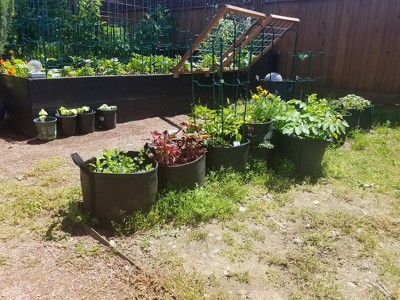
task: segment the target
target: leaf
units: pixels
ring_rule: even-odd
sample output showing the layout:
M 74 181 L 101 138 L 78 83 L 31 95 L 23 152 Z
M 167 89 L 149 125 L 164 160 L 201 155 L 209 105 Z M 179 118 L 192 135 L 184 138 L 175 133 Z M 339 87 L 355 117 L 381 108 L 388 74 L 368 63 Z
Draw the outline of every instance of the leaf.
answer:
M 292 135 L 294 131 L 294 129 L 292 128 L 284 128 L 282 131 L 283 134 Z
M 301 135 L 302 131 L 303 133 L 302 126 L 304 125 L 300 125 L 300 126 L 295 127 L 295 131 L 296 135 Z
M 303 133 L 306 133 L 304 134 L 309 135 L 310 134 L 310 130 L 309 129 L 306 125 L 302 124 L 301 126 Z

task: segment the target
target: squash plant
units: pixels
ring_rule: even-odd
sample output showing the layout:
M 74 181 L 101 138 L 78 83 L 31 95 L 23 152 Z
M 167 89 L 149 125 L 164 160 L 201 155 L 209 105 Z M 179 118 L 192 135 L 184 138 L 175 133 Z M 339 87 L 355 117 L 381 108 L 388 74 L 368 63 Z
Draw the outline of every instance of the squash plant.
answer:
M 318 99 L 316 94 L 313 94 L 308 97 L 308 103 L 297 100 L 290 100 L 287 104 L 286 110 L 274 118 L 274 122 L 275 128 L 279 130 L 284 134 L 321 140 L 331 139 L 332 137 L 337 138 L 339 134 L 345 134 L 345 128 L 349 126 L 342 116 L 331 107 L 326 99 Z
M 94 162 L 89 164 L 93 171 L 99 173 L 116 173 L 120 174 L 129 173 L 140 173 L 149 171 L 154 168 L 152 163 L 147 163 L 146 156 L 144 148 L 140 150 L 138 155 L 134 157 L 129 156 L 128 153 L 117 148 L 113 149 L 105 149 L 102 155 L 98 156 Z

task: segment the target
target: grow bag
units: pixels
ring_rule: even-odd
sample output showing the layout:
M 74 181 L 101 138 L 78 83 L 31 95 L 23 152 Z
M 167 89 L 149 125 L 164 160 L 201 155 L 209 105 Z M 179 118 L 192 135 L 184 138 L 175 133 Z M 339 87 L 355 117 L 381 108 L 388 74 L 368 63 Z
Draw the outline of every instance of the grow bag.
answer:
M 85 134 L 94 132 L 95 128 L 95 113 L 97 113 L 93 110 L 90 112 L 85 112 L 77 115 L 77 131 L 82 134 Z
M 48 141 L 56 139 L 57 135 L 57 118 L 55 117 L 46 117 L 45 121 L 43 123 L 39 118 L 35 118 L 33 121 L 35 125 L 38 139 L 42 141 Z
M 321 169 L 321 163 L 327 147 L 329 146 L 330 142 L 329 140 L 319 140 L 308 138 L 300 138 L 296 136 L 288 135 L 284 134 L 280 134 L 278 144 L 277 150 L 280 156 L 288 159 L 293 163 L 297 173 L 301 176 L 313 175 Z
M 367 106 L 369 107 L 365 107 L 361 112 L 360 110 L 359 123 L 359 127 L 364 130 L 370 130 L 372 126 L 373 114 L 373 112 L 374 106 Z
M 369 106 L 362 109 L 363 110 L 353 109 L 348 109 L 348 111 L 352 114 L 350 118 L 346 119 L 349 124 L 350 128 L 354 128 L 358 127 L 361 129 L 366 130 L 370 130 L 372 126 L 373 114 L 373 110 L 374 106 Z
M 204 184 L 206 171 L 206 155 L 203 155 L 193 161 L 182 165 L 174 166 L 165 166 L 159 165 L 158 171 L 159 185 L 160 190 L 168 185 L 180 188 L 195 188 L 197 184 L 200 186 Z
M 250 146 L 256 146 L 265 141 L 271 139 L 272 135 L 273 128 L 273 124 L 272 121 L 268 121 L 270 122 L 262 123 L 251 123 L 245 124 L 245 131 L 246 137 L 250 142 Z
M 208 170 L 217 170 L 222 167 L 227 168 L 231 168 L 235 171 L 239 172 L 243 172 L 246 170 L 246 166 L 248 157 L 250 141 L 247 140 L 238 146 L 222 147 L 224 146 L 209 146 L 207 151 L 207 155 L 206 164 Z
M 141 173 L 119 174 L 99 173 L 93 172 L 89 164 L 95 161 L 95 157 L 84 162 L 78 154 L 74 152 L 71 156 L 75 164 L 79 166 L 83 200 L 83 209 L 98 218 L 101 226 L 109 226 L 112 220 L 119 222 L 123 220 L 123 215 L 130 215 L 138 211 L 148 211 L 156 200 L 158 181 L 157 173 L 158 165 L 156 161 L 150 159 L 148 162 L 153 164 L 154 169 Z M 130 151 L 126 155 L 133 157 L 137 156 L 138 152 Z

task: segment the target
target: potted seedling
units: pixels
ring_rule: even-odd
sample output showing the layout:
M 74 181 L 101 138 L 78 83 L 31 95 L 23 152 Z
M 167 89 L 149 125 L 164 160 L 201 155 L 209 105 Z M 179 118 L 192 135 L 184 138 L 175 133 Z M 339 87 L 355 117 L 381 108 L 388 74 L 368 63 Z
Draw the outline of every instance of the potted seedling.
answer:
M 94 110 L 87 106 L 83 106 L 76 109 L 77 111 L 77 128 L 79 133 L 84 134 L 90 133 L 94 132 L 95 128 L 95 110 Z
M 97 108 L 98 122 L 100 128 L 105 130 L 112 129 L 116 128 L 117 118 L 117 106 L 116 106 L 104 104 Z
M 147 143 L 147 147 L 150 151 L 151 155 L 159 164 L 158 174 L 159 178 L 159 187 L 162 188 L 169 184 L 169 185 L 181 188 L 193 188 L 201 185 L 205 182 L 206 160 L 205 154 L 206 152 L 203 137 L 198 131 L 188 131 L 187 128 L 193 129 L 195 126 L 186 126 L 187 124 L 183 124 L 187 130 L 182 129 L 174 132 L 163 131 L 162 133 L 157 131 L 152 132 L 152 141 Z
M 56 115 L 57 119 L 58 119 L 60 131 L 61 131 L 62 135 L 66 136 L 70 136 L 74 135 L 76 126 L 77 111 L 78 110 L 73 108 L 71 109 L 62 106 L 57 110 Z
M 158 166 L 157 162 L 147 156 L 144 149 L 127 152 L 117 148 L 104 150 L 102 154 L 85 161 L 76 153 L 72 154 L 71 156 L 75 164 L 79 166 L 83 199 L 83 209 L 99 219 L 100 225 L 108 227 L 112 221 L 122 222 L 124 215 L 130 215 L 138 211 L 148 211 L 156 199 L 158 184 L 157 172 Z
M 56 139 L 57 135 L 57 119 L 56 117 L 48 116 L 48 113 L 42 108 L 39 112 L 37 118 L 33 119 L 36 128 L 37 134 L 38 139 L 42 141 L 48 141 Z

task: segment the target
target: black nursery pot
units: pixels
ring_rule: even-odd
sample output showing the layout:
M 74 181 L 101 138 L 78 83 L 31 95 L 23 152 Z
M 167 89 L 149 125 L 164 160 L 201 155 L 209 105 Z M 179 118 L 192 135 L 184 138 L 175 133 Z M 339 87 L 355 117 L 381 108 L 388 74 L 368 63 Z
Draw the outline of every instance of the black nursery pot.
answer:
M 98 125 L 101 129 L 106 130 L 112 129 L 116 128 L 117 120 L 117 109 L 113 110 L 97 110 L 97 115 Z
M 93 216 L 98 218 L 101 227 L 111 227 L 111 221 L 123 222 L 123 214 L 130 215 L 139 211 L 145 212 L 149 210 L 156 200 L 158 185 L 158 178 L 157 173 L 158 165 L 156 161 L 148 159 L 148 163 L 152 163 L 154 168 L 150 171 L 138 173 L 122 174 L 97 173 L 92 171 L 88 164 L 95 162 L 95 157 L 84 162 L 76 152 L 71 156 L 75 164 L 79 166 L 82 192 L 83 198 L 83 209 Z M 129 151 L 127 155 L 133 157 L 137 156 L 139 152 L 133 151 Z
M 56 114 L 59 130 L 62 135 L 67 137 L 75 134 L 76 123 L 77 117 L 76 115 L 70 116 L 62 116 L 58 114 Z
M 249 140 L 246 140 L 240 144 L 242 145 L 236 146 L 225 147 L 221 146 L 209 146 L 207 151 L 207 155 L 206 164 L 208 170 L 217 170 L 222 167 L 227 168 L 231 168 L 235 171 L 240 172 L 244 172 L 246 169 L 247 162 L 249 150 L 250 142 Z
M 95 128 L 95 116 L 96 112 L 93 110 L 90 112 L 85 112 L 77 115 L 77 131 L 82 134 L 85 134 L 94 132 Z
M 182 188 L 187 188 L 191 189 L 204 184 L 206 172 L 206 155 L 203 155 L 193 161 L 182 165 L 172 166 L 165 166 L 159 165 L 158 172 L 159 186 L 159 190 L 169 185 L 173 187 Z

